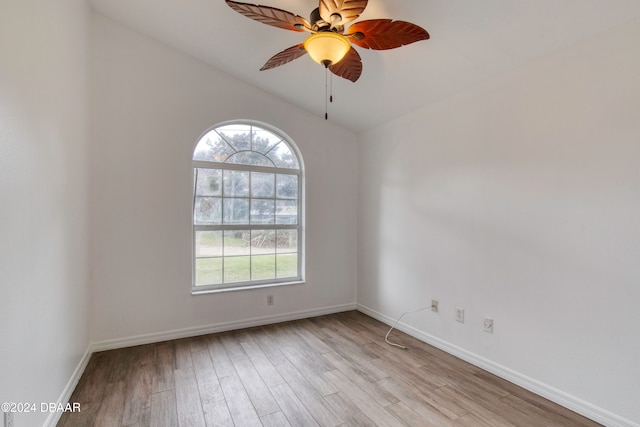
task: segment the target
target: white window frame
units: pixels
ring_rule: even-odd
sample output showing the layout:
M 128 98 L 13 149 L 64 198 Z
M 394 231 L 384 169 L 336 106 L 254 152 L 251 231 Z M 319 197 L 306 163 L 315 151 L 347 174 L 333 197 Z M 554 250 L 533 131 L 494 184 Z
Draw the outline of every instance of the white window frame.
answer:
M 304 268 L 305 264 L 304 243 L 304 187 L 304 166 L 302 157 L 296 144 L 282 131 L 265 123 L 249 120 L 234 120 L 215 125 L 202 134 L 194 147 L 193 154 L 200 141 L 210 132 L 227 125 L 244 125 L 259 128 L 270 132 L 279 138 L 288 146 L 298 162 L 299 169 L 250 165 L 198 160 L 192 160 L 192 168 L 194 177 L 192 199 L 192 295 L 202 294 L 298 284 L 304 283 Z M 228 224 L 212 225 L 196 224 L 195 215 L 196 185 L 196 169 L 212 169 L 240 171 L 255 172 L 275 174 L 296 175 L 298 180 L 297 217 L 297 224 L 250 224 Z M 223 283 L 219 284 L 196 284 L 196 262 L 197 258 L 196 235 L 198 231 L 231 231 L 234 230 L 297 230 L 297 269 L 298 275 L 294 277 L 266 279 L 224 283 L 224 269 L 222 273 Z M 224 203 L 224 193 L 221 197 Z M 251 189 L 251 180 L 249 184 Z

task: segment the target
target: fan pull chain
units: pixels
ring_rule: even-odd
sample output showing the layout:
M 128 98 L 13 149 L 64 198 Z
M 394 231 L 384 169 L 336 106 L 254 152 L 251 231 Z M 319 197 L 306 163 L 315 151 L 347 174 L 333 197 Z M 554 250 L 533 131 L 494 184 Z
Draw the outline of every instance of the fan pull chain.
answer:
M 327 98 L 329 102 L 329 103 L 333 103 L 332 84 L 332 75 L 333 74 L 329 73 L 329 69 L 328 66 L 325 66 L 325 120 L 328 120 L 328 109 Z
M 325 120 L 328 120 L 328 106 L 327 102 L 328 94 L 328 69 L 329 68 L 325 67 Z
M 329 100 L 330 103 L 333 103 L 332 86 L 332 75 L 330 72 L 329 77 L 329 91 L 330 95 Z

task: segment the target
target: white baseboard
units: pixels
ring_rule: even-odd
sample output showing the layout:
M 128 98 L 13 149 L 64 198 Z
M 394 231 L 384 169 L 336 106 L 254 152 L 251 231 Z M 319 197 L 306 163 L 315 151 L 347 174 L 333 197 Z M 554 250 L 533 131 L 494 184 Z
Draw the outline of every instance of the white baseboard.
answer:
M 75 369 L 72 375 L 56 403 L 64 405 L 68 403 L 70 398 L 78 383 L 88 363 L 93 352 L 91 345 L 89 345 Z M 55 427 L 64 412 L 58 411 L 52 411 L 44 422 L 44 427 Z
M 353 310 L 357 309 L 355 303 L 315 309 L 293 312 L 275 315 L 259 317 L 237 321 L 219 323 L 210 325 L 187 328 L 121 338 L 94 342 L 91 347 L 92 352 L 96 352 L 165 341 L 233 330 L 265 325 L 282 322 L 307 318 Z
M 461 359 L 498 376 L 569 409 L 606 426 L 613 427 L 640 427 L 640 425 L 576 397 L 526 376 L 438 338 L 399 321 L 395 328 Z M 393 325 L 397 320 L 365 306 L 358 304 L 356 309 L 388 325 Z

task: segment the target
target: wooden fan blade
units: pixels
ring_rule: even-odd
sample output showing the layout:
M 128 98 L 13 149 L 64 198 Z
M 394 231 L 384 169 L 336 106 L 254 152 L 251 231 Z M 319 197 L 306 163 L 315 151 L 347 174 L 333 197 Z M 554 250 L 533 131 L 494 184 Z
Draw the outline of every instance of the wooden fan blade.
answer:
M 405 45 L 422 40 L 426 40 L 430 37 L 427 31 L 417 25 L 403 21 L 393 21 L 390 19 L 377 19 L 375 20 L 367 20 L 356 23 L 350 26 L 346 35 L 352 43 L 364 48 L 378 50 L 384 50 L 396 48 Z
M 267 61 L 260 71 L 271 69 L 285 64 L 290 62 L 306 54 L 306 51 L 303 44 L 298 44 L 287 49 L 275 55 Z
M 320 0 L 319 5 L 319 12 L 322 19 L 333 26 L 343 25 L 357 19 L 367 6 L 368 0 Z
M 249 18 L 268 25 L 288 30 L 300 32 L 305 31 L 305 29 L 310 30 L 311 26 L 305 18 L 283 10 L 267 6 L 257 5 L 226 0 L 226 3 L 233 9 L 239 13 Z
M 329 70 L 334 74 L 354 82 L 358 80 L 362 72 L 362 65 L 361 58 L 357 51 L 352 46 L 351 49 L 343 59 L 337 63 L 330 66 Z

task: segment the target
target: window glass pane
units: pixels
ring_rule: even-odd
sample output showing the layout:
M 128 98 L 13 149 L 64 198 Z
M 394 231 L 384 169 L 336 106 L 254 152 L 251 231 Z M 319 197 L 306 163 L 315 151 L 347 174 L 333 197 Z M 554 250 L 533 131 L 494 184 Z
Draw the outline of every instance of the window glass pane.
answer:
M 223 263 L 222 258 L 197 258 L 195 261 L 195 281 L 196 285 L 209 285 L 222 283 L 222 267 Z
M 276 200 L 276 224 L 297 224 L 297 201 L 293 200 Z
M 222 250 L 222 231 L 196 231 L 195 236 L 195 245 L 196 257 L 204 257 L 221 256 L 223 255 Z
M 281 138 L 268 131 L 259 128 L 253 127 L 253 142 L 252 149 L 261 153 L 265 154 L 279 142 L 281 141 Z
M 221 224 L 222 220 L 222 199 L 215 197 L 195 197 L 194 216 L 194 224 L 199 225 L 204 225 Z
M 249 223 L 249 199 L 231 198 L 225 198 L 223 205 L 223 223 L 227 225 L 241 225 Z
M 298 175 L 290 175 L 278 174 L 276 178 L 276 194 L 277 198 L 286 199 L 298 199 Z
M 235 153 L 235 150 L 221 138 L 219 134 L 214 130 L 206 134 L 198 143 L 194 151 L 193 160 L 197 160 L 219 162 L 224 162 L 227 158 L 229 156 Z
M 273 198 L 275 194 L 275 174 L 268 173 L 252 172 L 251 175 L 251 197 L 258 198 Z
M 237 171 L 225 170 L 223 172 L 224 194 L 225 197 L 249 197 L 249 172 L 243 171 Z
M 236 124 L 234 125 L 230 125 L 218 127 L 216 130 L 221 137 L 237 151 L 251 150 L 251 126 L 247 125 L 240 125 Z
M 231 156 L 227 159 L 226 163 L 239 164 L 243 164 L 256 166 L 275 167 L 272 161 L 263 155 L 255 152 L 244 151 L 235 154 Z
M 297 254 L 276 254 L 276 275 L 278 278 L 289 277 L 298 277 L 297 264 Z
M 251 251 L 252 255 L 261 254 L 270 254 L 275 253 L 275 230 L 252 230 L 251 235 L 252 235 L 251 244 Z
M 251 280 L 259 280 L 270 279 L 275 278 L 276 273 L 275 270 L 276 265 L 275 254 L 269 255 L 260 255 L 251 257 Z
M 222 196 L 222 171 L 219 169 L 215 169 L 197 168 L 195 172 L 196 174 L 196 195 L 201 196 Z
M 297 252 L 298 248 L 298 234 L 297 230 L 278 230 L 276 242 L 277 242 L 277 253 L 286 253 Z
M 250 220 L 252 224 L 273 224 L 275 221 L 275 201 L 272 199 L 252 199 L 251 202 Z
M 232 231 L 224 231 L 224 257 L 230 256 L 250 255 L 250 230 L 234 230 Z
M 227 283 L 231 282 L 248 281 L 250 280 L 250 265 L 251 256 L 233 256 L 233 257 L 224 257 L 224 282 Z
M 268 157 L 274 162 L 277 167 L 293 169 L 299 169 L 298 163 L 296 157 L 288 146 L 285 142 L 281 142 L 267 153 L 267 158 Z

